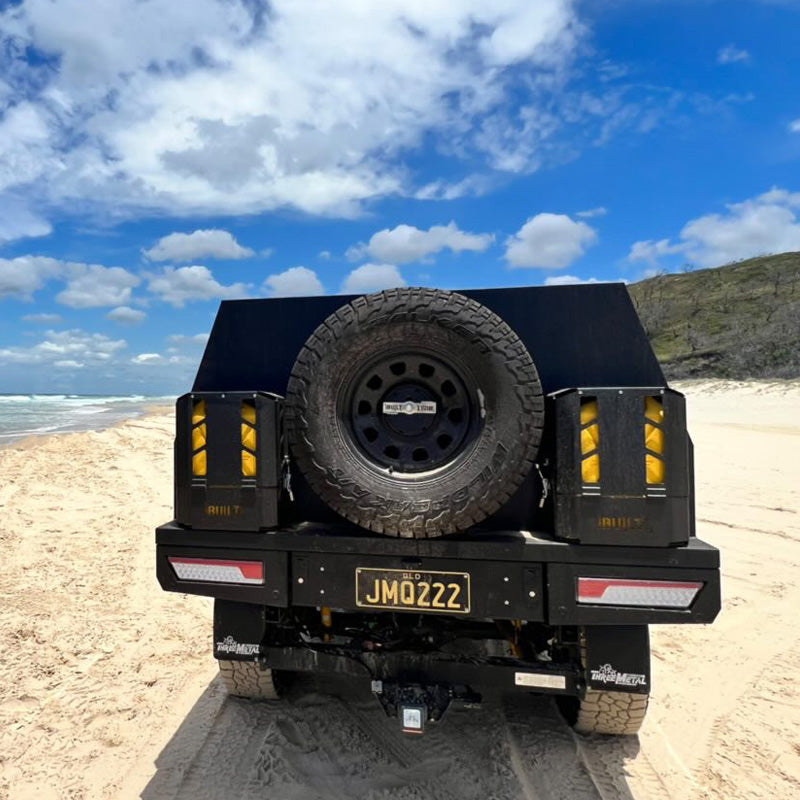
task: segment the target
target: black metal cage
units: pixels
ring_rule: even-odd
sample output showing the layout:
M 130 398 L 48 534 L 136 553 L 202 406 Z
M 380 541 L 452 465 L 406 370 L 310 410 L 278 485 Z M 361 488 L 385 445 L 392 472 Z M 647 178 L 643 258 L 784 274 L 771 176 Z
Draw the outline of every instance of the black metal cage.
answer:
M 213 529 L 230 529 L 250 531 L 272 528 L 278 525 L 283 463 L 282 414 L 282 398 L 263 392 L 195 392 L 179 397 L 176 407 L 175 471 L 175 520 L 186 527 Z
M 551 395 L 550 410 L 554 427 L 555 534 L 560 538 L 590 544 L 664 546 L 685 544 L 693 533 L 691 448 L 686 428 L 684 397 L 678 392 L 662 387 L 598 387 L 565 390 Z

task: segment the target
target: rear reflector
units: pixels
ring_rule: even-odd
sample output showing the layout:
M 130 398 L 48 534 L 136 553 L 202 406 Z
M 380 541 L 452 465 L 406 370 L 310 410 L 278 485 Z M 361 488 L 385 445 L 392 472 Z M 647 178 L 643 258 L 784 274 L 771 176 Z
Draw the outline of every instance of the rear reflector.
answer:
M 212 560 L 197 558 L 169 557 L 168 561 L 172 566 L 179 580 L 264 585 L 264 571 L 262 562 L 227 560 Z
M 580 604 L 646 607 L 689 608 L 704 583 L 700 582 L 677 582 L 667 581 L 579 577 L 577 584 L 577 599 Z

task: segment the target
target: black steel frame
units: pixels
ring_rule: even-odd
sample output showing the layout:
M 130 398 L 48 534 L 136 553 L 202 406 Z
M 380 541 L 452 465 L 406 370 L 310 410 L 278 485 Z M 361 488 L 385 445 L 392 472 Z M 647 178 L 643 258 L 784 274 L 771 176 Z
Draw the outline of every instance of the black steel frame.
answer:
M 553 625 L 621 625 L 663 623 L 705 623 L 713 621 L 720 609 L 719 550 L 694 537 L 685 546 L 666 548 L 593 546 L 570 544 L 525 531 L 493 532 L 427 540 L 397 539 L 368 533 L 355 526 L 302 525 L 270 532 L 252 533 L 185 529 L 173 522 L 157 529 L 157 577 L 165 590 L 275 607 L 330 607 L 354 612 L 373 613 L 355 605 L 355 568 L 359 566 L 384 569 L 469 571 L 473 576 L 473 606 L 467 618 L 541 621 Z M 575 581 L 580 577 L 616 577 L 702 581 L 704 585 L 689 610 L 578 605 L 575 598 Z M 261 586 L 179 581 L 167 559 L 172 556 L 262 561 L 266 583 Z

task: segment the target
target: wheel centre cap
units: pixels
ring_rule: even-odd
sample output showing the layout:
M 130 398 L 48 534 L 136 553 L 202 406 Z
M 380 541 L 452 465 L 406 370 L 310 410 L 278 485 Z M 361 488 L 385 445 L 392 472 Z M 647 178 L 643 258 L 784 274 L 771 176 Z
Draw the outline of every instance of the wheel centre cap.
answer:
M 436 399 L 427 388 L 411 383 L 395 386 L 386 393 L 380 405 L 382 422 L 391 430 L 404 436 L 420 436 L 430 429 L 437 417 L 437 406 Z

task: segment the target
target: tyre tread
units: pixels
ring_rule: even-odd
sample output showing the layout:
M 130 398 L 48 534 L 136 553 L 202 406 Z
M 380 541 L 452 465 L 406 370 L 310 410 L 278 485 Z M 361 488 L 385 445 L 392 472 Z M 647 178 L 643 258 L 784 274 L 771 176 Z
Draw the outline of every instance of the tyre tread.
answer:
M 599 734 L 621 736 L 637 735 L 644 721 L 649 703 L 649 694 L 637 694 L 591 689 L 587 689 L 584 697 L 579 699 L 577 715 L 573 725 L 576 732 L 584 734 Z M 587 653 L 585 637 L 581 634 L 580 645 L 581 662 L 585 669 L 587 662 Z
M 648 706 L 649 697 L 645 695 L 608 691 L 589 690 L 579 704 L 577 718 L 574 724 L 574 729 L 581 734 L 599 734 L 624 736 L 637 734 L 643 724 Z
M 271 669 L 263 669 L 255 662 L 224 660 L 220 659 L 218 663 L 220 677 L 229 694 L 238 697 L 261 700 L 278 700 L 279 696 Z

